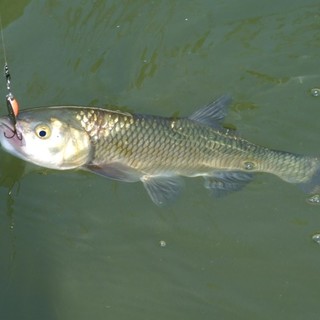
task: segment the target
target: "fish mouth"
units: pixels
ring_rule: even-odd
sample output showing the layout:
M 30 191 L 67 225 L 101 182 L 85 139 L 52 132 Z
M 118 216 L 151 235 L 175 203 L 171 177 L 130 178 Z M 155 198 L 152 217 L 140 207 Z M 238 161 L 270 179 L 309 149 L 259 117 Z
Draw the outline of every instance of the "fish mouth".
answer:
M 15 147 L 21 147 L 25 145 L 25 142 L 22 134 L 9 118 L 3 118 L 0 118 L 0 142 L 5 148 L 5 145 L 9 143 L 11 145 Z

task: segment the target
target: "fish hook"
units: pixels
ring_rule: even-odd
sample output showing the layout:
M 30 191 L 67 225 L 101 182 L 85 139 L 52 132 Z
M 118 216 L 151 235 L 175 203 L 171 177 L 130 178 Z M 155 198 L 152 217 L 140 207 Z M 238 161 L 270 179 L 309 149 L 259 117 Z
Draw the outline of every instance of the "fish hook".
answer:
M 16 136 L 19 141 L 22 141 L 23 137 L 22 139 L 22 135 L 21 135 L 16 131 L 18 130 L 12 129 L 10 128 L 9 130 L 11 131 L 12 135 L 7 135 L 4 131 L 4 135 L 7 139 L 11 139 L 15 137 Z

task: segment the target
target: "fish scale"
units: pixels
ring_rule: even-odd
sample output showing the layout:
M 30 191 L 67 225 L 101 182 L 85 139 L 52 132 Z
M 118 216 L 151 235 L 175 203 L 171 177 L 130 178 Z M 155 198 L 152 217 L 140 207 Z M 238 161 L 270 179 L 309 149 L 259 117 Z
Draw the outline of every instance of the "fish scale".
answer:
M 245 170 L 245 162 L 254 162 L 255 168 L 251 171 L 275 171 L 275 166 L 281 171 L 285 171 L 288 176 L 295 175 L 299 172 L 303 172 L 298 180 L 302 180 L 314 172 L 313 165 L 299 155 L 276 151 L 255 145 L 240 137 L 222 132 L 218 132 L 212 128 L 201 124 L 187 118 L 177 120 L 163 117 L 138 115 L 104 111 L 99 110 L 97 117 L 105 118 L 100 124 L 104 129 L 97 130 L 87 122 L 81 120 L 90 137 L 99 142 L 95 145 L 94 162 L 100 164 L 107 160 L 124 162 L 135 169 L 152 174 L 157 174 L 169 171 L 175 171 L 178 175 L 192 176 L 206 172 L 211 169 L 227 170 Z M 265 161 L 267 157 L 271 158 L 269 162 Z M 89 131 L 90 126 L 95 129 Z

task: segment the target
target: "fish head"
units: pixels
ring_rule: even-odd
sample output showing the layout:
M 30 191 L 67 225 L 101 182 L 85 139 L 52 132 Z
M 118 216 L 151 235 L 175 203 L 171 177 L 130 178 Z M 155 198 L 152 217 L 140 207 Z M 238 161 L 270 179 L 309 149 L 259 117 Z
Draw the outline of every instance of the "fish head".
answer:
M 89 161 L 91 150 L 90 138 L 77 119 L 77 110 L 73 108 L 63 107 L 47 107 L 31 109 L 20 112 L 16 119 L 16 125 L 14 126 L 11 119 L 7 116 L 0 117 L 0 142 L 3 148 L 8 152 L 19 158 L 43 167 L 62 170 L 76 168 L 80 167 Z

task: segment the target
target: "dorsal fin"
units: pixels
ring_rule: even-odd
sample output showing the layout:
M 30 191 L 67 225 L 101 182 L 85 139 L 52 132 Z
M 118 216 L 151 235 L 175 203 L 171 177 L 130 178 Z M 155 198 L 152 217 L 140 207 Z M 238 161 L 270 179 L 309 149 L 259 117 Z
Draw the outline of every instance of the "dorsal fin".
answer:
M 203 124 L 208 125 L 215 128 L 219 128 L 221 127 L 220 123 L 224 118 L 227 114 L 228 110 L 228 106 L 229 106 L 232 100 L 230 96 L 228 95 L 223 95 L 223 96 L 203 107 L 199 109 L 189 116 L 189 119 L 192 120 L 199 122 Z

